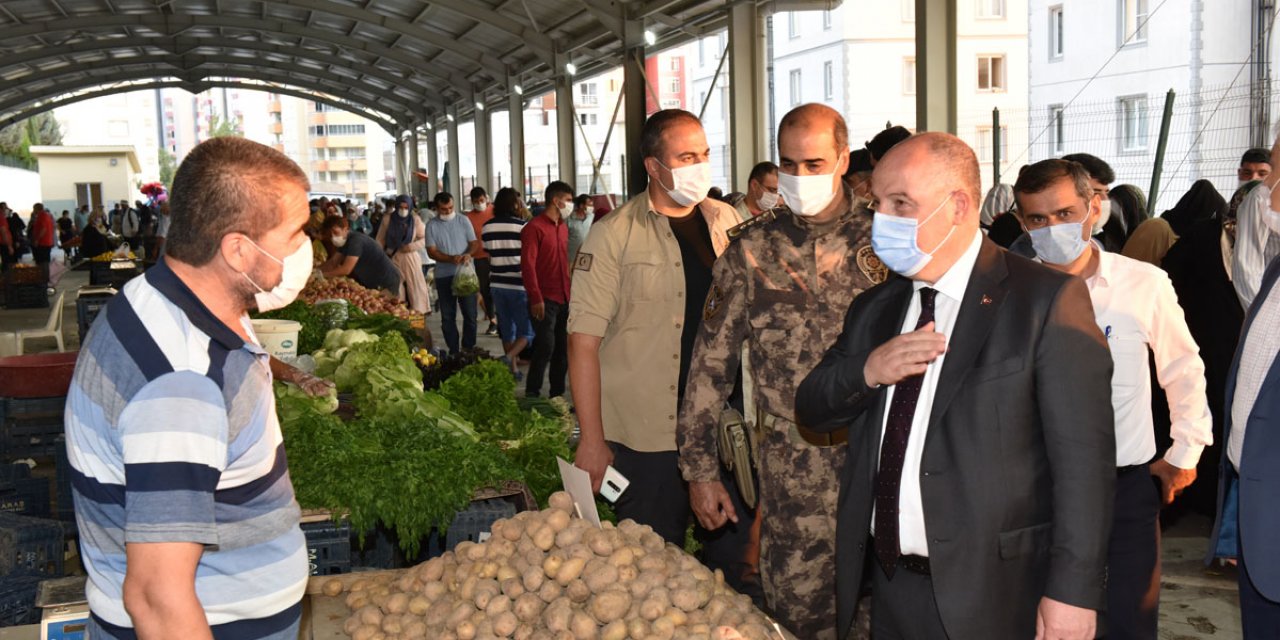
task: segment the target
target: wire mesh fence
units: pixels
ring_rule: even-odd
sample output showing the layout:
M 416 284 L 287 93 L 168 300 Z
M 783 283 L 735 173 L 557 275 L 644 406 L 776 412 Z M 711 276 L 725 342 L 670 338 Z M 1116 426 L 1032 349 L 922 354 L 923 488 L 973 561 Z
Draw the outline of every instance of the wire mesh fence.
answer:
M 1166 147 L 1153 214 L 1171 208 L 1196 180 L 1207 179 L 1228 199 L 1237 187 L 1237 172 L 1242 154 L 1249 148 L 1257 103 L 1269 104 L 1272 114 L 1280 113 L 1280 95 L 1266 91 L 1253 91 L 1246 80 L 1237 84 L 1208 87 L 1193 93 L 1127 95 L 1080 101 L 1065 105 L 1050 104 L 1026 109 L 1000 110 L 1000 124 L 1005 138 L 1001 145 L 1001 182 L 1014 183 L 1019 169 L 1026 164 L 1072 153 L 1089 153 L 1107 161 L 1116 172 L 1116 184 L 1133 184 L 1150 196 L 1166 102 L 1172 98 Z M 991 185 L 994 162 L 991 112 L 961 114 L 961 134 L 978 152 L 987 184 Z M 981 123 L 976 127 L 964 128 L 964 121 Z

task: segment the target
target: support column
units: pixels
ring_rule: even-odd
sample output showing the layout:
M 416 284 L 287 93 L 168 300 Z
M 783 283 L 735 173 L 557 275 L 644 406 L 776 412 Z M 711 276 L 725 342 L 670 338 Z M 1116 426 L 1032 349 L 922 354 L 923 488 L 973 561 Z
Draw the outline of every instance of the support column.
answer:
M 474 123 L 476 154 L 476 178 L 478 186 L 483 187 L 492 196 L 495 189 L 492 155 L 492 142 L 490 120 L 490 115 L 487 109 L 476 108 L 474 112 Z
M 576 147 L 576 128 L 573 104 L 573 77 L 569 76 L 563 67 L 568 57 L 558 54 L 554 57 L 558 65 L 555 86 L 558 154 L 559 166 L 559 179 L 567 182 L 577 190 Z
M 766 98 L 768 94 L 765 53 L 767 36 L 764 19 L 754 4 L 740 3 L 730 7 L 728 32 L 731 169 L 732 188 L 745 192 L 750 172 L 754 165 L 769 158 L 769 148 Z
M 444 186 L 445 190 L 454 196 L 456 206 L 460 208 L 466 194 L 461 194 L 460 155 L 460 147 L 456 117 L 456 107 L 450 107 L 448 111 L 450 117 L 448 121 L 448 134 L 447 149 L 449 168 L 449 180 Z
M 641 135 L 647 116 L 647 112 L 643 23 L 629 20 L 624 26 L 625 33 L 623 63 L 623 114 L 627 197 L 633 197 L 647 189 L 648 179 L 641 153 Z
M 957 132 L 957 98 L 958 92 L 956 58 L 957 44 L 957 0 L 916 0 L 916 14 L 917 131 Z
M 510 158 L 510 167 L 512 179 L 512 187 L 518 191 L 523 199 L 526 193 L 525 179 L 526 175 L 525 143 L 523 121 L 524 102 L 523 96 L 514 89 L 518 84 L 518 78 L 508 77 L 509 92 L 508 103 Z
M 438 160 L 437 145 L 438 144 L 436 132 L 433 124 L 426 132 L 427 150 L 426 167 L 429 178 L 426 185 L 425 194 L 427 198 L 433 198 L 438 191 L 438 182 L 440 175 L 440 168 Z
M 406 193 L 406 187 L 404 167 L 405 165 L 405 147 L 404 140 L 397 134 L 394 144 L 395 191 L 399 194 Z
M 420 167 L 419 162 L 419 138 L 416 124 L 411 130 L 409 141 L 409 174 L 408 176 L 411 187 L 411 192 L 415 199 L 421 202 L 424 198 L 421 179 L 417 177 L 417 173 Z

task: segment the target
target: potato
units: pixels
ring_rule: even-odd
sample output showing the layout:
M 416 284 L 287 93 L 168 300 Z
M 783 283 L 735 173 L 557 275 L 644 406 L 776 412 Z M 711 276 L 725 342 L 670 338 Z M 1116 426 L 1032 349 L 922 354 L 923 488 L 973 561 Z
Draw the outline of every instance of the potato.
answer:
M 543 614 L 543 619 L 548 630 L 557 632 L 564 631 L 569 631 L 570 620 L 572 615 L 572 607 L 570 601 L 566 598 L 559 598 L 548 605 Z
M 492 618 L 493 634 L 501 638 L 511 637 L 515 632 L 518 626 L 518 620 L 514 613 L 510 611 L 505 611 Z
M 497 562 L 491 561 L 487 561 L 479 564 L 479 570 L 477 574 L 480 578 L 485 579 L 494 578 L 498 575 L 499 566 Z
M 555 581 L 564 587 L 580 576 L 587 562 L 582 558 L 574 557 L 565 561 L 558 569 L 555 576 Z
M 462 623 L 469 620 L 470 616 L 477 611 L 470 601 L 462 601 L 454 604 L 446 623 L 449 628 L 455 630 L 461 637 L 461 632 L 458 627 Z M 474 635 L 474 627 L 471 634 Z
M 606 532 L 598 530 L 590 530 L 583 535 L 583 540 L 587 545 L 596 555 L 608 557 L 613 553 L 614 548 L 614 544 Z
M 535 531 L 532 537 L 533 544 L 539 549 L 543 551 L 548 551 L 556 544 L 557 531 L 545 526 Z
M 646 550 L 655 552 L 662 551 L 666 545 L 665 541 L 662 537 L 650 530 L 642 535 L 640 540 L 642 545 Z
M 401 632 L 401 637 L 410 640 L 422 640 L 427 638 L 428 628 L 424 621 L 420 620 L 413 620 L 405 624 Z
M 501 582 L 502 593 L 508 597 L 513 599 L 521 595 L 526 591 L 520 578 L 516 577 L 511 577 Z
M 402 615 L 398 614 L 392 614 L 384 616 L 381 626 L 382 632 L 390 634 L 397 634 L 401 632 L 403 626 L 402 623 Z
M 665 603 L 658 599 L 651 597 L 643 601 L 640 611 L 641 617 L 646 620 L 653 622 L 664 615 L 668 607 Z
M 555 534 L 555 546 L 562 548 L 567 548 L 579 542 L 584 532 L 581 528 L 571 526 L 561 530 Z
M 526 593 L 515 599 L 513 610 L 517 618 L 523 622 L 533 622 L 539 618 L 545 606 L 543 600 L 533 593 Z
M 671 603 L 678 609 L 685 612 L 691 611 L 699 608 L 707 602 L 701 598 L 697 589 L 682 587 L 671 591 Z
M 619 572 L 616 566 L 609 563 L 607 559 L 599 558 L 590 561 L 584 569 L 583 579 L 592 593 L 598 593 L 619 582 Z
M 600 640 L 626 640 L 628 637 L 628 632 L 626 624 L 623 620 L 615 620 L 604 627 L 600 633 Z
M 380 609 L 372 605 L 368 605 L 357 612 L 357 614 L 362 623 L 366 625 L 379 626 L 383 616 Z
M 364 579 L 359 579 L 350 584 L 350 590 L 353 592 L 362 591 L 368 588 L 371 584 L 370 580 Z
M 349 636 L 353 635 L 356 630 L 363 625 L 356 616 L 352 616 L 345 621 L 343 627 L 343 631 Z
M 554 493 L 549 497 L 548 502 L 550 507 L 573 515 L 576 511 L 573 499 L 567 492 L 559 491 Z
M 667 640 L 671 640 L 675 634 L 675 625 L 670 619 L 663 617 L 654 621 L 652 625 L 652 637 Z
M 477 633 L 476 625 L 469 620 L 464 620 L 458 624 L 454 630 L 459 640 L 472 640 L 476 637 Z
M 441 557 L 433 558 L 422 565 L 419 571 L 420 579 L 427 583 L 439 581 L 443 574 L 445 562 Z
M 408 604 L 408 612 L 416 616 L 421 616 L 425 614 L 430 607 L 431 601 L 422 595 L 416 595 L 411 597 Z
M 443 583 L 437 582 L 431 582 L 424 585 L 422 590 L 422 594 L 429 602 L 435 602 L 439 600 L 448 592 L 448 588 Z
M 517 626 L 516 630 L 512 637 L 516 640 L 532 640 L 535 632 L 534 628 L 529 624 L 521 622 Z
M 677 608 L 669 608 L 663 617 L 672 621 L 676 627 L 681 627 L 687 624 L 688 620 L 688 614 Z
M 586 613 L 580 610 L 575 610 L 570 617 L 569 630 L 572 633 L 575 640 L 596 640 L 599 631 L 599 627 L 594 619 Z
M 547 578 L 555 578 L 558 574 L 561 567 L 565 561 L 565 557 L 558 550 L 548 555 L 541 565 Z
M 588 608 L 593 617 L 602 624 L 608 624 L 620 620 L 630 609 L 632 602 L 629 592 L 617 589 L 600 592 L 592 598 Z
M 547 517 L 545 521 L 546 526 L 550 527 L 554 532 L 558 532 L 568 527 L 571 522 L 571 516 L 569 512 L 560 510 L 553 510 Z
M 367 594 L 363 592 L 353 592 L 348 594 L 345 603 L 348 609 L 353 611 L 357 611 L 369 604 L 369 599 Z
M 549 603 L 555 600 L 561 596 L 563 591 L 559 584 L 553 581 L 546 581 L 538 592 L 540 598 L 545 602 Z
M 352 640 L 372 640 L 376 634 L 382 633 L 378 627 L 371 625 L 363 625 L 355 630 L 355 631 L 352 635 Z
M 323 584 L 322 589 L 322 593 L 326 596 L 332 597 L 340 595 L 344 590 L 342 582 L 337 579 L 330 579 Z
M 511 564 L 500 564 L 496 577 L 500 583 L 510 579 L 515 579 L 520 577 L 521 573 L 514 568 Z
M 639 570 L 634 564 L 617 567 L 617 571 L 618 581 L 623 584 L 628 583 L 636 579 L 639 575 Z
M 410 598 L 408 594 L 402 592 L 390 595 L 387 600 L 382 606 L 382 610 L 386 613 L 391 614 L 402 614 L 407 611 Z
M 512 606 L 512 600 L 504 595 L 497 595 L 490 600 L 485 608 L 485 614 L 490 618 L 494 618 L 499 614 L 510 610 Z
M 580 604 L 585 602 L 592 596 L 592 590 L 588 587 L 584 581 L 580 579 L 576 579 L 568 584 L 565 588 L 565 595 L 576 604 Z
M 545 574 L 540 565 L 539 567 L 527 569 L 522 576 L 522 584 L 526 591 L 533 592 L 538 590 L 542 585 L 545 579 Z
M 640 618 L 631 618 L 627 620 L 627 625 L 629 637 L 633 640 L 644 640 L 648 638 L 651 627 L 648 622 Z

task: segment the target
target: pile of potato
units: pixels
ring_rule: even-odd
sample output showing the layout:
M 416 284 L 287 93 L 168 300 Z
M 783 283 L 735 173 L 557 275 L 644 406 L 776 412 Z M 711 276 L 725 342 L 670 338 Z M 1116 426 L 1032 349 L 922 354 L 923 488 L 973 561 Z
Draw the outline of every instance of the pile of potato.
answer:
M 618 640 L 737 638 L 757 640 L 786 638 L 778 627 L 752 606 L 751 600 L 727 587 L 720 571 L 713 572 L 677 547 L 668 544 L 649 527 L 629 520 L 599 528 L 571 515 L 574 502 L 563 492 L 551 496 L 548 510 L 523 512 L 495 523 L 485 543 L 463 542 L 453 551 L 406 571 L 399 579 L 359 580 L 352 583 L 345 602 L 353 613 L 343 628 L 354 640 L 390 640 L 394 639 L 483 640 L 512 637 L 518 640 Z M 333 579 L 322 586 L 327 596 L 342 594 L 344 584 Z

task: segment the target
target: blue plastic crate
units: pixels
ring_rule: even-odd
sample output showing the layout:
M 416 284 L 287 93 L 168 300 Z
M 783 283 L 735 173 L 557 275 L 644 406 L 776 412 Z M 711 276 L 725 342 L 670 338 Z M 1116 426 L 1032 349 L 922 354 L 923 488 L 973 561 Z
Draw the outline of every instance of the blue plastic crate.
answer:
M 64 529 L 61 522 L 0 512 L 0 576 L 18 572 L 39 574 L 47 577 L 62 577 L 64 570 Z
M 351 549 L 352 530 L 349 523 L 345 521 L 338 523 L 331 521 L 303 523 L 301 527 L 306 538 L 309 563 L 311 575 L 328 575 L 350 573 L 352 564 Z
M 516 505 L 502 497 L 472 502 L 467 509 L 458 513 L 447 530 L 444 550 L 451 550 L 464 541 L 481 542 L 481 536 L 487 534 L 497 520 L 512 517 L 516 514 Z
M 39 623 L 42 611 L 35 606 L 35 602 L 39 583 L 48 576 L 21 574 L 14 574 L 0 578 L 0 627 L 14 626 Z
M 0 457 L 9 460 L 24 458 L 54 458 L 56 454 L 56 442 L 65 432 L 64 416 L 66 396 L 41 398 L 0 398 Z
M 47 517 L 51 516 L 50 484 L 48 478 L 34 477 L 28 477 L 7 481 L 0 481 L 0 512 L 37 517 Z

